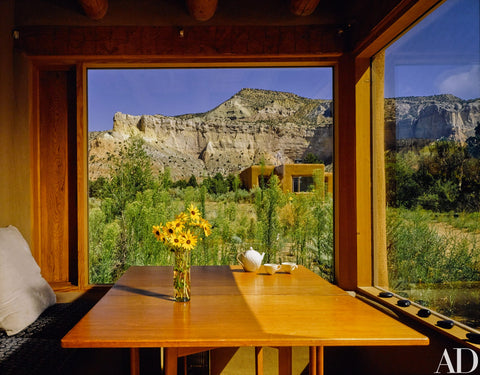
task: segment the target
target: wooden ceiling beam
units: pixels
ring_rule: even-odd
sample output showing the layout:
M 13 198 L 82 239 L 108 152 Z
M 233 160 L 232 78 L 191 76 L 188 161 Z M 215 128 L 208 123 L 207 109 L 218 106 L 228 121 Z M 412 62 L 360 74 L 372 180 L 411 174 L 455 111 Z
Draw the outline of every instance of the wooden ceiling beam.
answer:
M 96 20 L 102 19 L 106 15 L 108 8 L 108 0 L 78 0 L 78 1 L 84 10 L 86 15 L 90 18 Z
M 315 10 L 318 5 L 319 1 L 320 0 L 290 0 L 290 10 L 294 15 L 301 16 L 307 16 L 312 14 Z
M 105 58 L 125 60 L 137 56 L 161 58 L 205 58 L 230 59 L 252 57 L 265 60 L 276 59 L 320 59 L 336 59 L 343 53 L 344 43 L 335 26 L 316 25 L 294 26 L 263 26 L 259 27 L 243 26 L 200 26 L 185 26 L 181 36 L 178 27 L 128 26 L 101 26 L 91 27 L 59 26 L 27 26 L 18 28 L 19 38 L 15 40 L 15 48 L 31 56 L 84 56 L 90 58 Z
M 188 10 L 192 17 L 193 17 L 198 21 L 206 21 L 214 16 L 217 8 L 218 0 L 186 0 Z

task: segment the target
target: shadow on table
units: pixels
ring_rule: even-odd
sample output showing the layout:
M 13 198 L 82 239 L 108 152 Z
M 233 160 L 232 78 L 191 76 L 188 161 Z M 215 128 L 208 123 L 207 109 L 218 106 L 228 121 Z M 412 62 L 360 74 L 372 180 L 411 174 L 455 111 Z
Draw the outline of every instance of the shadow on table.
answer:
M 153 292 L 148 290 L 136 288 L 125 285 L 120 284 L 116 283 L 112 288 L 136 294 L 138 294 L 151 297 L 158 298 L 170 301 L 174 301 L 174 300 L 173 296 L 165 294 Z

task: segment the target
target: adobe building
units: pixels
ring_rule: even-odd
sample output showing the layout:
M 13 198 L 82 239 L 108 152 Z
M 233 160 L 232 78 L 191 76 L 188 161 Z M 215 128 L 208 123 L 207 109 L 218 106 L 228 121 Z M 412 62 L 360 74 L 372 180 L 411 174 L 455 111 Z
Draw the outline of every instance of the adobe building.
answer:
M 266 182 L 270 176 L 275 175 L 279 178 L 281 187 L 283 192 L 292 192 L 299 193 L 311 191 L 311 185 L 316 185 L 314 174 L 318 173 L 319 180 L 324 182 L 324 187 L 329 194 L 333 194 L 333 174 L 330 172 L 325 172 L 325 164 L 312 164 L 296 163 L 294 164 L 283 164 L 278 166 L 268 165 L 262 166 L 258 165 L 254 165 L 244 170 L 240 173 L 240 177 L 244 186 L 249 189 L 262 185 L 260 181 L 263 176 Z M 321 186 L 314 186 L 315 189 L 322 188 Z

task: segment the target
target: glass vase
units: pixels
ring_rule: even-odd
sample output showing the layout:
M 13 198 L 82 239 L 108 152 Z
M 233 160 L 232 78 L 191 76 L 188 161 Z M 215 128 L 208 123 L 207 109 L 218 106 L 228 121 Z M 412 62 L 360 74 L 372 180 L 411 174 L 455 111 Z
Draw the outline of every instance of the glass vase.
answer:
M 175 250 L 174 269 L 173 281 L 174 291 L 174 298 L 176 302 L 187 302 L 190 300 L 191 292 L 191 280 L 190 276 L 191 260 L 191 252 L 186 250 Z

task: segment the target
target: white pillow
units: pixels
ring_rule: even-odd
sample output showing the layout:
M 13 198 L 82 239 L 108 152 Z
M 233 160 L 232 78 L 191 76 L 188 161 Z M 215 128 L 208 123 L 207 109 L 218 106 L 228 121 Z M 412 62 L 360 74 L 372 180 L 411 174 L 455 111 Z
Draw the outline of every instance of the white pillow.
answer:
M 31 254 L 28 244 L 15 226 L 0 228 L 0 328 L 6 331 L 7 335 L 13 335 L 21 331 L 36 320 L 45 309 L 56 302 L 56 297 L 51 287 L 41 275 L 39 267 Z

